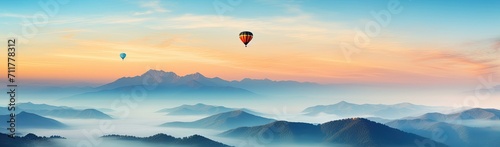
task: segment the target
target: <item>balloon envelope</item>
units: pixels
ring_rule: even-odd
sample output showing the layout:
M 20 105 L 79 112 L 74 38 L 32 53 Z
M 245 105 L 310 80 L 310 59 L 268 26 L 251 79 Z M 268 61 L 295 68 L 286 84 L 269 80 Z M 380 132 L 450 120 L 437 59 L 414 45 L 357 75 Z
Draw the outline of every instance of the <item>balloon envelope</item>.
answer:
M 120 53 L 120 56 L 122 60 L 126 57 L 126 53 Z
M 240 40 L 245 44 L 245 47 L 247 47 L 247 44 L 251 41 L 253 37 L 253 33 L 248 31 L 244 31 L 240 33 L 239 36 Z

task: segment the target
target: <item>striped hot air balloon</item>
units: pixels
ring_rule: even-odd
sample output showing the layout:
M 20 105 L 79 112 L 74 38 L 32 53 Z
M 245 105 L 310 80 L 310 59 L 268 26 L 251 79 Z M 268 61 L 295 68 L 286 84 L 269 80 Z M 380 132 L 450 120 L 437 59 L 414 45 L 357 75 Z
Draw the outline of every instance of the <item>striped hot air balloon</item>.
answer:
M 245 47 L 247 47 L 247 44 L 251 41 L 253 37 L 253 33 L 248 31 L 244 31 L 240 33 L 239 36 L 240 40 L 245 44 Z

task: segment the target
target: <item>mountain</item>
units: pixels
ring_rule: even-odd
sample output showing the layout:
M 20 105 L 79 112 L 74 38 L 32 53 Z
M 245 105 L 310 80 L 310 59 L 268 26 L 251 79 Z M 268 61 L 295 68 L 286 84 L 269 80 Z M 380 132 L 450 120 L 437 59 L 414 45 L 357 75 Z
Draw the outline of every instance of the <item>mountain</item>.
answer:
M 64 137 L 56 136 L 45 137 L 41 137 L 31 133 L 28 134 L 23 137 L 17 136 L 14 137 L 16 138 L 11 138 L 6 134 L 0 133 L 0 146 L 5 147 L 32 147 L 36 146 L 40 147 L 42 146 L 59 147 L 63 147 L 64 145 L 59 144 L 55 142 L 54 141 L 54 140 L 59 139 L 65 139 Z
M 450 146 L 458 147 L 477 146 L 497 146 L 500 142 L 499 137 L 500 139 L 500 131 L 495 131 L 491 129 L 485 128 L 479 128 L 471 127 L 443 122 L 439 122 L 434 120 L 426 119 L 412 119 L 410 120 L 404 119 L 402 120 L 397 120 L 386 123 L 389 126 L 407 132 L 416 134 L 425 137 L 430 138 L 436 141 L 446 144 Z
M 418 117 L 417 118 L 421 119 L 425 119 L 437 121 L 442 121 L 447 122 L 445 121 L 465 120 L 500 120 L 500 110 L 494 109 L 473 108 L 473 109 L 464 110 L 464 111 L 456 113 L 449 114 L 433 113 L 428 113 Z
M 11 113 L 8 109 L 8 107 L 0 107 L 0 115 L 7 115 Z
M 25 103 L 21 103 L 17 104 L 17 107 L 25 110 L 48 110 L 65 109 L 71 109 L 70 107 L 64 106 L 55 106 L 44 104 L 36 104 L 29 102 Z
M 98 87 L 98 89 L 104 90 L 108 90 L 115 89 L 120 87 L 142 85 L 144 81 L 148 81 L 151 84 L 155 84 L 163 86 L 182 85 L 190 82 L 195 81 L 203 85 L 210 86 L 218 86 L 237 87 L 243 89 L 265 93 L 271 89 L 273 90 L 284 91 L 303 90 L 306 88 L 321 88 L 325 86 L 315 83 L 307 82 L 285 81 L 275 81 L 267 79 L 254 79 L 246 78 L 240 81 L 235 80 L 233 81 L 229 81 L 216 77 L 212 78 L 208 78 L 201 74 L 197 72 L 193 74 L 189 74 L 184 76 L 180 76 L 173 72 L 167 72 L 160 70 L 153 70 L 151 69 L 142 75 L 133 77 L 127 77 L 121 78 L 111 83 Z
M 189 74 L 184 76 L 180 76 L 173 72 L 167 72 L 160 70 L 153 70 L 151 69 L 141 75 L 130 77 L 123 77 L 111 82 L 95 88 L 86 92 L 60 99 L 60 101 L 82 101 L 90 99 L 96 101 L 108 101 L 109 99 L 120 98 L 122 93 L 144 88 L 148 93 L 148 98 L 164 99 L 173 98 L 186 98 L 203 99 L 212 98 L 216 99 L 253 98 L 258 98 L 270 95 L 294 95 L 303 94 L 308 92 L 312 94 L 318 91 L 332 92 L 332 85 L 323 85 L 315 83 L 290 81 L 275 81 L 267 79 L 252 79 L 246 78 L 239 81 L 230 81 L 222 79 L 218 77 L 209 78 L 199 73 Z
M 302 111 L 304 113 L 307 115 L 316 115 L 320 113 L 333 114 L 342 117 L 379 117 L 387 119 L 395 119 L 410 116 L 414 116 L 421 115 L 426 113 L 431 112 L 441 111 L 447 109 L 444 107 L 436 107 L 430 106 L 416 105 L 408 103 L 401 103 L 392 105 L 376 104 L 356 104 L 350 103 L 343 101 L 335 104 L 329 105 L 321 105 L 309 107 Z
M 215 98 L 219 99 L 226 98 L 255 98 L 259 96 L 258 94 L 242 88 L 231 86 L 228 81 L 223 80 L 219 78 L 208 78 L 199 73 L 191 74 L 183 76 L 179 76 L 172 72 L 166 72 L 159 70 L 150 70 L 140 76 L 130 77 L 124 77 L 110 83 L 98 87 L 92 92 L 83 93 L 62 99 L 60 101 L 83 101 L 91 99 L 92 100 L 104 100 L 104 101 L 115 98 L 121 98 L 122 93 L 136 90 L 138 87 L 143 88 L 148 91 L 148 98 L 198 98 Z
M 34 113 L 39 114 L 45 116 L 51 116 L 60 118 L 77 119 L 113 119 L 108 115 L 95 109 L 86 109 L 82 110 L 68 109 L 57 109 L 55 110 L 46 111 L 42 110 L 38 111 L 34 111 Z
M 246 78 L 240 81 L 232 81 L 228 84 L 231 86 L 243 88 L 257 93 L 270 94 L 280 94 L 280 95 L 298 91 L 303 92 L 312 91 L 316 92 L 321 91 L 332 91 L 332 85 L 323 85 L 315 83 L 309 82 L 286 81 L 276 81 L 268 79 L 254 79 Z
M 291 144 L 301 144 L 305 146 L 310 145 L 323 145 L 332 146 L 336 145 L 359 146 L 412 146 L 416 146 L 415 141 L 424 141 L 426 138 L 416 135 L 408 133 L 362 118 L 354 118 L 352 119 L 345 119 L 332 121 L 318 125 L 294 122 L 278 121 L 264 125 L 251 127 L 242 127 L 230 130 L 219 134 L 219 136 L 237 138 L 246 138 L 259 139 L 263 138 L 268 145 Z M 432 141 L 437 146 L 447 146 L 443 144 Z
M 433 112 L 434 113 L 427 113 L 418 117 L 408 117 L 404 119 L 396 120 L 386 123 L 386 125 L 408 132 L 435 139 L 436 141 L 444 143 L 451 146 L 495 146 L 495 144 L 500 144 L 497 138 L 500 138 L 500 130 L 496 130 L 489 128 L 470 127 L 459 124 L 464 120 L 480 121 L 489 120 L 499 121 L 500 110 L 492 109 L 474 108 L 455 113 L 445 114 Z
M 119 140 L 131 142 L 132 141 L 137 141 L 147 143 L 159 144 L 167 146 L 176 146 L 197 147 L 229 147 L 229 146 L 209 139 L 199 135 L 195 135 L 187 137 L 180 138 L 176 138 L 169 135 L 163 134 L 158 134 L 148 137 L 136 137 L 132 136 L 114 135 L 109 135 L 103 136 L 100 138 L 106 139 Z
M 156 112 L 166 113 L 169 115 L 212 115 L 220 113 L 238 110 L 242 110 L 251 114 L 257 115 L 261 115 L 261 113 L 256 112 L 246 109 L 228 108 L 223 106 L 219 106 L 207 105 L 200 103 L 193 105 L 183 105 L 176 107 L 172 108 L 168 108 L 162 109 Z
M 383 124 L 387 123 L 388 122 L 393 121 L 389 119 L 380 118 L 378 117 L 366 117 L 367 120 L 368 118 L 368 120 Z
M 241 110 L 236 110 L 234 111 L 226 112 L 214 115 L 198 120 L 191 122 L 171 122 L 162 124 L 161 126 L 170 127 L 176 127 L 197 128 L 220 129 L 231 129 L 239 127 L 249 126 L 253 126 L 265 124 L 275 121 L 276 120 L 261 117 L 253 115 Z
M 35 128 L 56 129 L 60 129 L 68 127 L 64 124 L 60 122 L 53 119 L 48 118 L 40 116 L 36 114 L 25 112 L 23 111 L 16 115 L 15 114 L 16 128 Z M 10 120 L 10 115 L 0 115 L 1 120 L 6 120 L 4 121 Z M 8 128 L 9 123 L 1 123 L 0 127 L 4 128 Z
M 220 113 L 224 112 L 233 111 L 234 109 L 221 106 L 215 106 L 198 103 L 199 104 L 193 105 L 184 105 L 172 108 L 168 108 L 162 109 L 156 112 L 164 112 L 169 114 L 170 115 L 194 115 L 207 114 L 211 115 Z
M 29 102 L 27 103 L 22 103 L 18 104 L 17 109 L 19 110 L 28 112 L 44 116 L 48 116 L 61 118 L 76 119 L 112 119 L 110 116 L 102 112 L 95 109 L 85 109 L 81 110 L 70 108 L 72 107 L 60 106 L 55 106 L 44 104 L 36 104 Z

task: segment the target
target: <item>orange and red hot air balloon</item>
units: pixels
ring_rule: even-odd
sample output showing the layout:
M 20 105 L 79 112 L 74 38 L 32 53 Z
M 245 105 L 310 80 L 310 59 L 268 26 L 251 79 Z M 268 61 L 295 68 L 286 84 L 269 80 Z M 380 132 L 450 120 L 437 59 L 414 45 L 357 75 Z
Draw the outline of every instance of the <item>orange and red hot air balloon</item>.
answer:
M 244 31 L 240 33 L 239 36 L 240 40 L 245 44 L 245 47 L 247 47 L 247 44 L 251 41 L 253 37 L 253 33 L 248 31 Z

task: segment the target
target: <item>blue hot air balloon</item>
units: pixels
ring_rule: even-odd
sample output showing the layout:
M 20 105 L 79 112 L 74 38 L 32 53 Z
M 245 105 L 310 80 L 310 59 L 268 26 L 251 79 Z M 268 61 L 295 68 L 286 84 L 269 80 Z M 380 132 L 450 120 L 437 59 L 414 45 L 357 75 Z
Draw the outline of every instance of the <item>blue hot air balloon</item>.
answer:
M 126 53 L 120 53 L 120 56 L 123 61 L 126 56 Z

